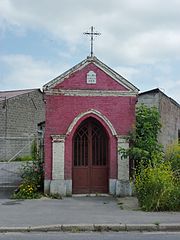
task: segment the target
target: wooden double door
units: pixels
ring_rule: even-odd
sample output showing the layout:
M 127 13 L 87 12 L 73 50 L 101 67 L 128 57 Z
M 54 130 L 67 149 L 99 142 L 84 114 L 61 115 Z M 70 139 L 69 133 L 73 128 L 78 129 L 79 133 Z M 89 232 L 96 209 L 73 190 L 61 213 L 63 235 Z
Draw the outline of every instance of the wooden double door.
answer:
M 73 193 L 77 194 L 86 193 L 108 193 L 108 137 L 106 132 L 103 126 L 96 119 L 92 118 L 88 118 L 83 122 L 81 124 L 78 128 L 74 135 L 73 140 L 73 177 L 72 181 L 73 189 Z

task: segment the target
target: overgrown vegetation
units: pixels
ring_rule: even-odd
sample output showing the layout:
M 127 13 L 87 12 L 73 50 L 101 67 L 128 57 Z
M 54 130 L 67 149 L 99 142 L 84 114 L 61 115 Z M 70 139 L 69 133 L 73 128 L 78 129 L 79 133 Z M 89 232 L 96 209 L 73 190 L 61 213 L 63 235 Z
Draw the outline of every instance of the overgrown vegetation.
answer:
M 176 144 L 178 143 L 174 144 L 173 144 L 167 147 L 165 155 L 165 160 L 169 162 L 174 173 L 176 177 L 180 180 L 180 144 Z
M 158 143 L 157 138 L 161 128 L 160 117 L 158 112 L 156 108 L 155 107 L 149 108 L 143 104 L 139 107 L 137 107 L 136 112 L 136 125 L 133 130 L 130 134 L 129 138 L 130 146 L 131 146 L 128 150 L 120 149 L 121 152 L 124 157 L 129 156 L 134 162 L 134 166 L 138 167 L 140 163 L 147 166 L 150 162 L 152 165 L 158 156 L 158 159 L 162 159 L 163 155 L 162 146 Z
M 135 186 L 137 195 L 140 205 L 143 210 L 150 211 L 155 211 L 180 210 L 180 180 L 179 176 L 180 168 L 180 145 L 176 144 L 168 148 L 165 154 L 164 153 L 161 146 L 158 143 L 157 137 L 159 132 L 161 128 L 160 119 L 159 113 L 155 107 L 149 109 L 146 105 L 141 105 L 137 108 L 136 115 L 136 127 L 130 135 L 130 139 L 131 147 L 127 152 L 123 149 L 120 150 L 124 157 L 128 156 L 135 161 Z
M 34 140 L 31 145 L 31 154 L 29 155 L 22 156 L 18 156 L 12 161 L 31 161 L 35 160 L 39 158 L 38 153 L 37 141 L 35 140 Z
M 13 162 L 21 162 L 32 161 L 32 156 L 26 155 L 28 156 L 19 156 L 14 159 Z
M 171 211 L 180 210 L 180 189 L 179 184 L 173 173 L 173 172 L 169 163 L 164 162 L 160 164 L 152 167 L 151 165 L 141 169 L 136 175 L 136 179 L 135 183 L 137 194 L 138 199 L 141 207 L 143 210 L 150 211 L 166 211 L 170 210 Z
M 38 198 L 41 196 L 40 192 L 42 191 L 43 187 L 43 176 L 44 172 L 43 167 L 43 163 L 38 153 L 37 143 L 35 140 L 32 145 L 32 153 L 31 153 L 33 161 L 25 163 L 21 169 L 21 172 L 22 182 L 16 192 L 14 193 L 13 198 L 24 199 Z

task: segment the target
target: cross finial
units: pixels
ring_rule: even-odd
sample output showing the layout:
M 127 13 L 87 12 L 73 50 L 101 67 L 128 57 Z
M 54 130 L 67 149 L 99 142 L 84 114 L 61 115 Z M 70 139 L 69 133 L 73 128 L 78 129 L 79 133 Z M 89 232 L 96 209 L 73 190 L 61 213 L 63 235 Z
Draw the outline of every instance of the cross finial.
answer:
M 89 32 L 84 32 L 85 35 L 90 35 L 91 45 L 91 55 L 90 55 L 92 58 L 93 54 L 93 46 L 94 36 L 100 35 L 102 34 L 98 32 L 94 32 L 94 28 L 95 27 L 91 26 L 91 31 Z

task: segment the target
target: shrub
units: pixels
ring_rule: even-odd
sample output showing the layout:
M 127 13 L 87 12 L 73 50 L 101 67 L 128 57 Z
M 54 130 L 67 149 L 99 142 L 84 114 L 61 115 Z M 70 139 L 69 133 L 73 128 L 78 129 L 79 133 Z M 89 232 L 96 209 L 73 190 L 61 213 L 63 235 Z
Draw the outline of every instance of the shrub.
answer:
M 38 188 L 41 188 L 43 183 L 43 164 L 42 162 L 38 160 L 34 160 L 34 161 L 27 163 L 22 167 L 21 172 L 21 176 L 24 182 L 33 184 L 35 186 Z
M 146 211 L 159 211 L 176 210 L 180 210 L 180 186 L 176 180 L 171 169 L 171 167 L 169 163 L 160 163 L 155 166 L 149 165 L 148 167 L 144 168 L 142 167 L 140 171 L 137 173 L 135 182 L 136 192 L 137 190 L 137 195 L 141 208 Z
M 129 156 L 132 161 L 134 162 L 133 165 L 136 169 L 135 184 L 137 195 L 141 208 L 147 211 L 176 210 L 180 210 L 180 145 L 176 145 L 169 147 L 165 155 L 164 154 L 162 147 L 158 142 L 157 137 L 161 129 L 160 116 L 157 109 L 154 107 L 150 108 L 142 104 L 136 110 L 136 126 L 129 136 L 130 148 L 127 150 L 122 148 L 119 150 L 123 158 Z
M 15 193 L 13 197 L 19 199 L 26 199 L 39 198 L 40 196 L 39 192 L 37 191 L 37 187 L 31 183 L 25 182 L 23 182 L 19 187 L 18 191 Z
M 33 160 L 35 160 L 39 158 L 38 153 L 37 139 L 34 139 L 31 146 L 31 156 Z
M 169 198 L 168 209 L 166 210 L 175 211 L 180 211 L 180 186 L 178 182 L 176 182 L 174 186 L 174 187 L 170 193 Z
M 128 155 L 133 162 L 134 162 L 134 166 L 138 168 L 139 164 L 143 162 L 144 166 L 147 166 L 150 161 L 152 165 L 158 158 L 158 161 L 162 161 L 163 157 L 163 154 L 162 147 L 158 142 L 157 137 L 159 133 L 161 128 L 160 117 L 159 113 L 156 107 L 147 107 L 146 105 L 142 104 L 136 108 L 136 125 L 134 129 L 132 131 L 129 136 L 130 148 L 127 150 L 122 148 L 118 150 L 122 153 L 122 157 L 127 157 Z
M 173 144 L 169 146 L 168 146 L 165 153 L 165 160 L 169 162 L 176 177 L 180 180 L 180 144 Z
M 13 198 L 24 199 L 36 198 L 40 197 L 40 192 L 43 188 L 43 172 L 44 174 L 43 167 L 43 163 L 38 159 L 36 160 L 31 161 L 33 162 L 28 162 L 21 168 L 21 172 L 22 182 L 17 191 L 14 193 Z

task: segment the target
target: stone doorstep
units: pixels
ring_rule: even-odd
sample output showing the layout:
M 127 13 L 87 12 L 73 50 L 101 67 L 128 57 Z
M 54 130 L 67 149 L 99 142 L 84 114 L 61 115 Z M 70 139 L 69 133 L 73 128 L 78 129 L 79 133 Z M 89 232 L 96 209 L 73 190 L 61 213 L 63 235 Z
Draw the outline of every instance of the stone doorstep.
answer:
M 111 231 L 118 232 L 122 231 L 127 232 L 135 231 L 144 232 L 144 231 L 149 232 L 160 231 L 164 232 L 167 231 L 176 232 L 180 232 L 180 223 L 176 223 L 178 224 L 69 224 L 49 225 L 38 226 L 20 227 L 0 227 L 0 232 L 45 232 L 52 231 L 56 232 L 60 231 L 65 232 L 89 232 L 93 231 L 100 232 L 107 232 Z

